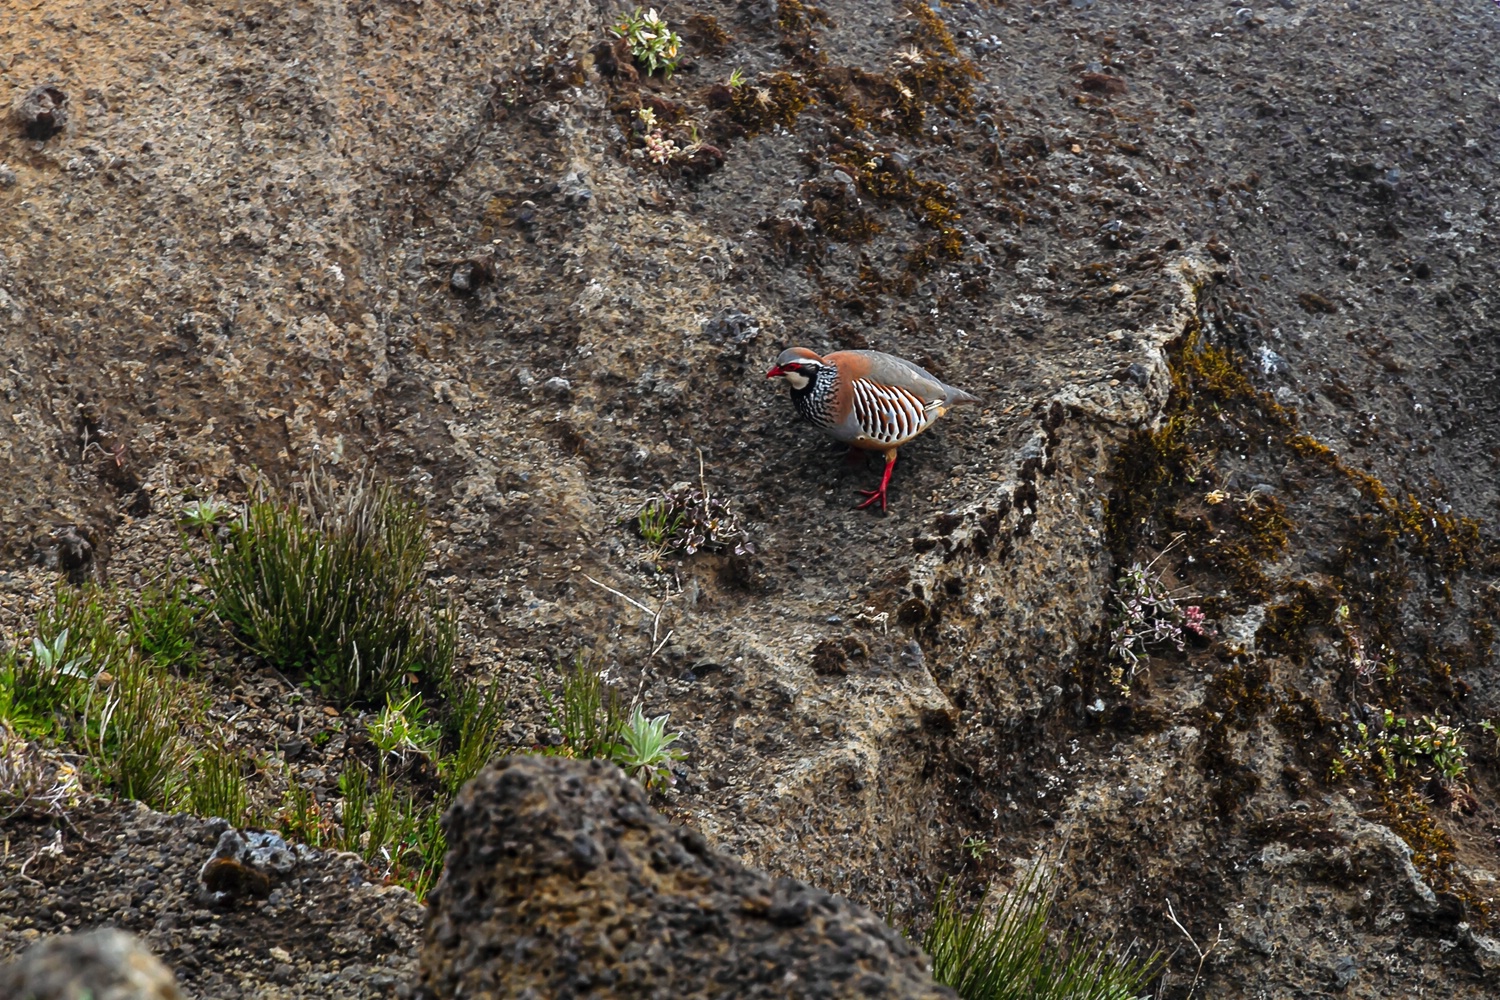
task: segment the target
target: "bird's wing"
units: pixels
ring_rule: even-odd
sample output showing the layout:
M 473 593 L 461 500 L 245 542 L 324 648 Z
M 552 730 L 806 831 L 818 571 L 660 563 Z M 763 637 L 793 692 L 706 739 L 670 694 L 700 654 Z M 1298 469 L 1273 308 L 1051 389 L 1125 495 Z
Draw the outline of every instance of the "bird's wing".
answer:
M 977 398 L 964 391 L 948 385 L 920 366 L 903 358 L 877 351 L 860 350 L 841 352 L 829 357 L 857 357 L 857 374 L 882 384 L 899 386 L 929 401 L 933 401 L 946 408 L 958 402 L 977 402 Z

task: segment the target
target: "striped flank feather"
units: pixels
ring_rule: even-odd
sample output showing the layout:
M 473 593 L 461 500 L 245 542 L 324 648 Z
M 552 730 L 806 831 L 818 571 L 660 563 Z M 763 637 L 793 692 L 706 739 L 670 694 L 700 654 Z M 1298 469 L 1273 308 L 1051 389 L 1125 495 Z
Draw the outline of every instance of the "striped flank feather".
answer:
M 852 383 L 852 404 L 857 423 L 867 437 L 879 443 L 893 445 L 901 443 L 916 435 L 936 419 L 939 402 L 929 402 L 898 386 L 883 385 L 863 379 L 855 379 Z

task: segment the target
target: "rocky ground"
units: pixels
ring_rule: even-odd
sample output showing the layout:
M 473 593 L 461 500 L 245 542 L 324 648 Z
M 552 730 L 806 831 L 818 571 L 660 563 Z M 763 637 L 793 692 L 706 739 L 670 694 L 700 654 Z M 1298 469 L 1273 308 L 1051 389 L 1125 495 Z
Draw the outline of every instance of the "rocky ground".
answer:
M 173 970 L 187 996 L 302 997 L 312 995 L 354 998 L 388 996 L 414 974 L 425 909 L 404 888 L 371 884 L 358 856 L 305 852 L 264 899 L 246 898 L 228 907 L 203 897 L 198 875 L 227 824 L 183 815 L 165 816 L 141 807 L 99 806 L 76 811 L 60 836 L 19 823 L 10 829 L 5 886 L 2 890 L 7 954 L 44 938 L 106 923 L 135 934 Z
M 663 11 L 687 35 L 687 64 L 669 81 L 642 79 L 603 46 L 612 10 L 586 3 L 141 5 L 58 0 L 0 23 L 0 87 L 18 110 L 0 136 L 0 386 L 5 628 L 14 638 L 62 570 L 136 587 L 183 558 L 172 518 L 185 496 L 241 497 L 255 469 L 288 481 L 315 459 L 343 469 L 371 462 L 428 505 L 440 540 L 433 574 L 458 602 L 467 669 L 510 686 L 517 744 L 537 738 L 536 675 L 585 648 L 686 735 L 679 782 L 658 805 L 740 860 L 849 896 L 902 925 L 918 919 L 942 878 L 1004 879 L 1020 860 L 1056 855 L 1073 917 L 1175 951 L 1162 996 L 1489 994 L 1488 912 L 1497 868 L 1496 751 L 1476 725 L 1495 716 L 1500 361 L 1494 336 L 1495 57 L 1500 11 L 1425 3 L 1125 4 L 696 3 Z M 982 397 L 903 452 L 885 516 L 850 509 L 876 467 L 848 467 L 762 376 L 781 347 L 888 349 Z M 1329 777 L 1351 722 L 1382 708 L 1466 725 L 1471 766 L 1461 787 Z M 1203 606 L 1220 636 L 1153 657 L 1125 694 L 1110 681 L 1108 596 L 1118 568 L 1161 558 L 1154 568 Z M 631 526 L 643 500 L 699 476 L 743 516 L 756 551 L 656 561 Z M 64 826 L 65 854 L 17 892 L 3 938 L 106 918 L 102 899 L 134 890 L 98 881 L 104 850 Z M 249 709 L 241 738 L 279 762 L 307 722 L 271 676 L 225 648 L 213 697 Z M 233 949 L 203 942 L 222 980 L 183 979 L 201 995 L 253 995 L 273 969 L 267 937 Z M 319 928 L 283 941 L 296 992 L 333 968 L 302 969 L 333 928 L 373 917 L 357 892 L 306 914 Z M 137 822 L 127 806 L 74 822 L 97 845 Z M 7 876 L 54 833 L 8 828 Z M 639 109 L 690 155 L 653 163 Z M 61 117 L 23 100 L 40 85 L 67 98 Z M 369 955 L 337 959 L 377 991 Z M 194 911 L 163 896 L 179 927 Z

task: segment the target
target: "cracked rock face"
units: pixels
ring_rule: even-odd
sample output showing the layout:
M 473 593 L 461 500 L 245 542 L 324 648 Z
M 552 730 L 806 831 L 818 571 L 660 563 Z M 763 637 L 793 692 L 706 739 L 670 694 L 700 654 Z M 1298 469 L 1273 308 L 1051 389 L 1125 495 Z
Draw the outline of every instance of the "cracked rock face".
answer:
M 444 819 L 451 851 L 443 879 L 431 902 L 416 996 L 427 998 L 593 995 L 629 998 L 733 996 L 747 998 L 862 997 L 936 1000 L 956 995 L 931 983 L 921 950 L 863 907 L 802 883 L 750 869 L 711 847 L 699 833 L 672 824 L 651 809 L 639 786 L 611 764 L 542 757 L 513 757 L 492 766 L 467 786 Z

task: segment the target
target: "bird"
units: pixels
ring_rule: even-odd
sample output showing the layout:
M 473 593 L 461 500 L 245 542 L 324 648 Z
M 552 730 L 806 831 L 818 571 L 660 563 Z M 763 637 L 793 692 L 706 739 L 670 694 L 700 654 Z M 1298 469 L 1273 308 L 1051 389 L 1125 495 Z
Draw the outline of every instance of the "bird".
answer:
M 792 347 L 782 352 L 766 377 L 785 379 L 798 414 L 834 438 L 855 448 L 884 454 L 886 462 L 879 488 L 859 491 L 868 498 L 856 507 L 861 510 L 879 502 L 882 511 L 886 510 L 888 488 L 899 448 L 930 427 L 956 404 L 979 402 L 978 397 L 945 383 L 916 364 L 890 354 L 869 350 L 836 351 L 823 357 L 804 347 Z

